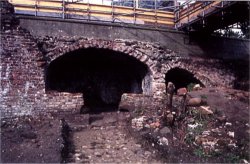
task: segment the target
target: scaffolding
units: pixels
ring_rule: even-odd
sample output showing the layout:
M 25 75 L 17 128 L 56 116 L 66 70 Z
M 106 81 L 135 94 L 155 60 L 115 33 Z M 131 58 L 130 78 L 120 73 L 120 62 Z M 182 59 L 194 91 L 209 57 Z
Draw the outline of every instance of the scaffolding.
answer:
M 96 21 L 140 25 L 153 26 L 157 28 L 168 27 L 181 30 L 185 29 L 189 31 L 192 30 L 193 25 L 196 25 L 198 21 L 200 27 L 205 29 L 207 25 L 206 18 L 215 13 L 220 12 L 220 17 L 223 23 L 225 14 L 224 10 L 234 4 L 241 2 L 233 1 L 208 1 L 188 0 L 182 3 L 176 0 L 153 0 L 149 1 L 143 0 L 24 0 L 8 0 L 14 5 L 16 13 L 20 14 L 50 17 L 55 17 L 65 19 L 72 19 L 92 21 Z

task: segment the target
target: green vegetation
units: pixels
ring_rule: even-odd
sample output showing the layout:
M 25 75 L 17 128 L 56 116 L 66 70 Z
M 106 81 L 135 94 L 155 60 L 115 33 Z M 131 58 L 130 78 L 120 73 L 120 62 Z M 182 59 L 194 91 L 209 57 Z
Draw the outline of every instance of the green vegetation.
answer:
M 187 88 L 188 92 L 192 91 L 194 86 L 195 86 L 195 83 L 192 83 L 188 84 Z
M 203 99 L 207 99 L 207 96 L 205 95 L 201 95 L 199 96 Z
M 136 108 L 134 111 L 134 113 L 137 115 L 135 116 L 143 115 L 144 114 L 144 110 L 140 108 Z
M 193 153 L 197 156 L 201 158 L 206 156 L 202 148 L 198 148 L 196 149 L 195 149 Z
M 226 155 L 226 159 L 228 159 L 228 162 L 233 163 L 238 163 L 240 159 L 240 158 L 237 154 L 229 153 Z
M 195 136 L 191 133 L 187 133 L 184 140 L 187 144 L 193 144 L 193 143 L 195 140 Z

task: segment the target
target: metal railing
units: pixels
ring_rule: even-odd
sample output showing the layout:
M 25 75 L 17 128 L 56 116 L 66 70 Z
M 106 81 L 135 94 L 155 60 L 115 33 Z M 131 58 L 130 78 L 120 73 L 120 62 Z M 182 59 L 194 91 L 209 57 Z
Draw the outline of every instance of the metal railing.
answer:
M 205 17 L 223 9 L 225 7 L 226 7 L 235 2 L 229 1 L 220 1 L 222 0 L 216 1 L 198 1 L 190 0 L 180 7 L 177 7 L 175 13 L 175 27 L 177 28 L 181 28 L 185 26 L 187 26 L 198 20 L 202 20 L 203 24 L 204 26 L 205 24 L 204 19 Z M 222 20 L 223 18 L 223 10 L 222 12 Z M 193 2 L 191 5 L 190 2 Z
M 88 3 L 84 3 L 78 0 L 72 0 L 68 1 L 62 0 L 9 0 L 9 2 L 13 4 L 15 8 L 16 13 L 29 15 L 51 17 L 59 17 L 63 19 L 81 19 L 89 21 L 103 21 L 112 22 L 127 23 L 149 25 L 174 27 L 174 20 L 175 22 L 174 12 L 165 11 L 158 9 L 145 9 L 133 7 L 117 6 L 112 3 L 110 5 L 94 4 Z
M 9 0 L 9 2 L 13 4 L 15 8 L 16 13 L 21 14 L 25 14 L 37 16 L 54 17 L 59 17 L 65 19 L 77 19 L 91 21 L 100 21 L 109 22 L 128 23 L 133 24 L 152 25 L 158 27 L 165 26 L 178 29 L 188 26 L 194 22 L 198 20 L 202 20 L 205 25 L 204 18 L 210 14 L 221 9 L 234 2 L 228 1 L 210 1 L 188 0 L 183 3 L 178 5 L 176 0 L 173 1 L 175 5 L 162 7 L 163 6 L 157 6 L 156 0 L 152 0 L 151 2 L 154 2 L 154 5 L 148 6 L 151 9 L 140 8 L 140 0 L 132 0 L 127 2 L 132 3 L 127 6 L 119 6 L 119 4 L 115 4 L 114 0 L 110 0 L 110 5 L 104 5 L 104 0 L 100 0 L 101 4 L 90 3 L 91 0 L 24 0 Z M 173 11 L 164 11 L 169 9 Z M 222 18 L 223 16 L 223 10 L 222 12 Z

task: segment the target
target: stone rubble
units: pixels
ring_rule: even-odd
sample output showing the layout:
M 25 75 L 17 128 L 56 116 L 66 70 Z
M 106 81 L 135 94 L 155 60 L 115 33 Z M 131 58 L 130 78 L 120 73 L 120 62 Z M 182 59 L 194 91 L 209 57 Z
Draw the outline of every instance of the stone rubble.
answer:
M 158 144 L 161 145 L 168 146 L 169 143 L 167 138 L 163 137 L 159 139 Z
M 164 128 L 160 129 L 159 133 L 160 131 L 160 134 L 164 135 L 172 133 L 171 132 L 171 130 L 167 127 L 162 127 Z
M 188 100 L 187 105 L 190 106 L 198 106 L 202 105 L 202 99 L 198 97 L 196 98 L 192 98 Z
M 201 84 L 195 84 L 193 88 L 194 91 L 201 90 L 203 88 L 199 85 Z
M 140 116 L 142 117 L 132 119 L 131 123 L 132 121 L 132 128 L 136 129 L 137 130 L 141 130 L 144 126 L 146 120 L 146 116 Z
M 75 151 L 70 154 L 69 162 L 83 163 L 87 162 L 88 163 L 119 163 L 123 162 L 128 163 L 142 163 L 161 162 L 153 158 L 154 154 L 151 150 L 144 150 L 141 144 L 137 143 L 136 140 L 126 134 L 124 127 L 121 123 L 117 120 L 115 125 L 110 125 L 105 122 L 106 117 L 113 117 L 116 115 L 112 115 L 105 114 L 103 119 L 97 121 L 103 121 L 102 126 L 91 126 L 87 129 L 82 129 L 84 130 L 73 132 L 73 139 L 75 147 Z M 133 120 L 134 124 L 132 125 L 135 131 L 136 131 L 142 127 L 145 120 L 145 116 L 143 116 Z M 166 144 L 166 140 L 164 140 L 163 143 Z M 90 124 L 93 125 L 94 122 Z
M 177 95 L 180 96 L 186 96 L 187 92 L 188 92 L 186 88 L 179 88 L 177 91 Z
M 235 133 L 230 131 L 226 134 L 229 134 L 227 135 L 233 138 L 234 138 L 235 134 Z

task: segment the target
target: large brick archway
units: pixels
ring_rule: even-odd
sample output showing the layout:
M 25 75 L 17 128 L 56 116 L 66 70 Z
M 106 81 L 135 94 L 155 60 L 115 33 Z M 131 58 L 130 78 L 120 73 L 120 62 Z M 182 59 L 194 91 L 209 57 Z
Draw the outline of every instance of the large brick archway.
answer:
M 53 48 L 53 50 L 46 54 L 46 58 L 47 66 L 52 62 L 61 56 L 78 50 L 85 49 L 91 49 L 89 48 L 108 50 L 112 51 L 115 53 L 121 53 L 131 57 L 146 65 L 148 68 L 149 74 L 148 78 L 150 78 L 151 82 L 151 87 L 150 91 L 144 92 L 144 94 L 154 95 L 157 93 L 164 92 L 165 83 L 164 82 L 164 77 L 160 72 L 161 70 L 157 68 L 158 60 L 155 56 L 159 56 L 163 55 L 165 56 L 169 55 L 169 52 L 163 50 L 159 45 L 134 41 L 120 40 L 108 41 L 110 40 L 92 39 L 79 39 L 72 44 L 68 44 L 68 42 L 62 42 Z
M 102 106 L 111 105 L 118 106 L 122 93 L 128 93 L 145 94 L 150 95 L 152 91 L 151 92 L 152 75 L 147 65 L 134 57 L 123 53 L 107 49 L 99 48 L 83 48 L 68 52 L 63 55 L 58 57 L 51 62 L 46 69 L 46 90 L 49 91 L 54 90 L 54 91 L 74 93 L 83 93 L 85 105 L 94 106 Z
M 96 39 L 80 39 L 75 42 L 75 43 L 68 45 L 63 45 L 56 47 L 53 51 L 48 54 L 47 55 L 47 62 L 49 63 L 59 57 L 65 54 L 76 50 L 83 49 L 91 48 L 104 49 L 112 50 L 116 52 L 120 52 L 126 54 L 135 58 L 149 67 L 152 72 L 155 71 L 154 68 L 156 61 L 153 61 L 148 53 L 144 53 L 147 51 L 157 51 L 156 47 L 152 46 L 154 45 L 147 44 L 149 50 L 145 49 L 147 50 L 144 49 L 145 43 L 144 44 L 140 42 L 135 42 L 119 40 L 110 41 L 106 40 Z

